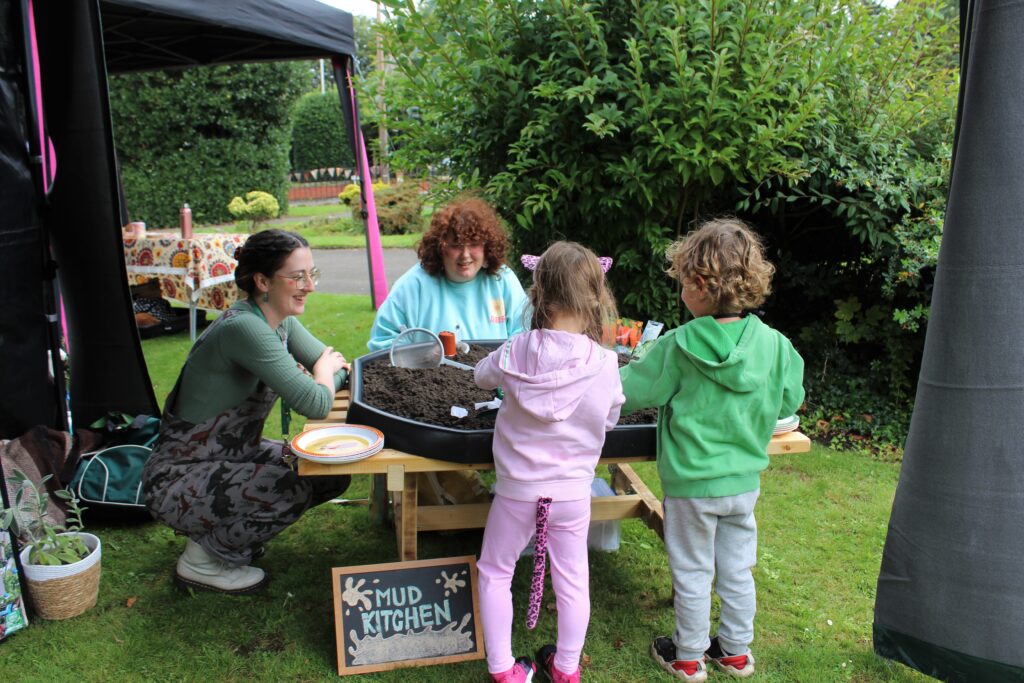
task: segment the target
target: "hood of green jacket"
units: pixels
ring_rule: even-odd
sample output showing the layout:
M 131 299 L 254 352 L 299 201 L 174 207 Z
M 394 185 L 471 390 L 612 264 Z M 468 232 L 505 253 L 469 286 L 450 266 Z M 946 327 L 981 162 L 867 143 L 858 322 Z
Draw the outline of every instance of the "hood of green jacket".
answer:
M 684 325 L 676 337 L 677 344 L 698 371 L 709 379 L 733 392 L 745 393 L 763 387 L 772 371 L 775 351 L 774 345 L 761 342 L 773 332 L 755 316 L 750 315 L 738 323 L 719 324 L 712 316 L 698 318 Z M 743 329 L 736 341 L 726 328 L 732 325 L 744 325 Z

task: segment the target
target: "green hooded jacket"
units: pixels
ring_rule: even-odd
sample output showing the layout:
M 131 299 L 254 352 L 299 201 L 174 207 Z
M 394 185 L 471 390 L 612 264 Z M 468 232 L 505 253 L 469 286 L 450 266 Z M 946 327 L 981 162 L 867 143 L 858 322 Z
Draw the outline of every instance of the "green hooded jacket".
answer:
M 661 337 L 641 359 L 633 361 L 619 371 L 626 400 L 622 413 L 658 406 L 657 441 L 658 468 L 665 495 L 673 497 L 720 497 L 740 494 L 758 489 L 761 471 L 769 464 L 766 449 L 778 418 L 793 415 L 803 400 L 803 360 L 786 337 L 763 323 L 759 318 L 751 314 L 739 321 L 719 324 L 712 316 L 699 317 Z

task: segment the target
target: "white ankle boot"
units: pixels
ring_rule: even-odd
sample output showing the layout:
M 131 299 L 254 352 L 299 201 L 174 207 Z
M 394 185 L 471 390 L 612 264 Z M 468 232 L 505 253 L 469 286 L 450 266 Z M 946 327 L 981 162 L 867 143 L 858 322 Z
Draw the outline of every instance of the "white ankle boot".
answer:
M 248 566 L 233 567 L 212 556 L 198 544 L 189 539 L 184 550 L 177 563 L 176 580 L 182 586 L 221 592 L 237 594 L 253 592 L 262 587 L 267 581 L 264 571 L 256 567 Z

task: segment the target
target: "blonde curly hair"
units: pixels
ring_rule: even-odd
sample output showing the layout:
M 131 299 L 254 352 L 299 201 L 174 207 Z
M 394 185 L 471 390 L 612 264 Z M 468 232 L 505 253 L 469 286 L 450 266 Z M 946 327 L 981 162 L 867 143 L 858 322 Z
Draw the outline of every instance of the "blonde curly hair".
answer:
M 702 278 L 706 292 L 712 303 L 713 313 L 738 313 L 759 307 L 771 292 L 771 280 L 776 268 L 764 257 L 762 241 L 745 222 L 731 216 L 707 221 L 698 228 L 672 244 L 665 253 L 671 265 L 665 272 L 682 284 L 684 279 Z

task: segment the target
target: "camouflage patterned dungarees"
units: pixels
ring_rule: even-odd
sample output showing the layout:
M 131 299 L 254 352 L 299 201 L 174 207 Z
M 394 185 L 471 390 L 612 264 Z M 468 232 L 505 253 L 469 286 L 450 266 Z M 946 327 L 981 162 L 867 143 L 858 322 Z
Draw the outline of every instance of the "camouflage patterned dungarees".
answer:
M 143 474 L 143 489 L 148 509 L 157 520 L 188 536 L 212 555 L 231 565 L 248 565 L 255 549 L 297 520 L 308 508 L 330 500 L 345 491 L 351 481 L 349 476 L 300 478 L 285 458 L 293 459 L 285 443 L 260 438 L 264 424 L 277 394 L 261 382 L 255 392 L 241 404 L 196 425 L 172 414 L 184 369 L 166 402 L 159 435 Z M 229 310 L 210 326 L 193 347 L 190 357 L 219 322 L 238 312 Z

